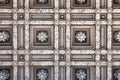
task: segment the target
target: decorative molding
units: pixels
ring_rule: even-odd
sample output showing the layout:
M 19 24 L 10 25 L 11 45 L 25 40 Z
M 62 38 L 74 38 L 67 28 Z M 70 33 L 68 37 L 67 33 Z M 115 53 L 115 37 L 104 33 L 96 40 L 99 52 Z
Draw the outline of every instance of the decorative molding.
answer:
M 66 31 L 66 26 L 64 25 L 59 25 L 59 49 L 65 49 L 66 47 L 66 35 L 65 37 Z
M 112 14 L 112 19 L 113 21 L 117 21 L 120 20 L 120 14 L 116 13 Z
M 13 61 L 13 55 L 9 54 L 0 54 L 0 61 Z
M 112 54 L 112 61 L 120 61 L 120 54 Z
M 105 21 L 107 21 L 107 14 L 105 13 L 101 13 L 100 16 L 100 20 Z
M 54 26 L 50 25 L 48 26 L 49 25 L 44 26 L 40 25 L 30 25 L 30 48 L 33 49 L 54 49 Z M 47 36 L 44 41 L 39 40 L 37 37 L 39 34 L 40 33 L 42 32 L 46 32 L 45 33 Z M 43 38 L 45 37 L 41 35 L 40 37 Z
M 0 70 L 9 70 L 10 78 L 6 80 L 38 80 L 42 79 L 49 80 L 77 80 L 81 79 L 85 80 L 118 80 L 117 77 L 112 77 L 116 74 L 119 78 L 118 73 L 120 69 L 120 0 L 0 0 L 0 66 L 1 64 Z M 43 74 L 48 72 L 47 79 Z M 5 76 L 1 71 L 2 77 Z M 41 73 L 42 75 L 45 78 L 41 78 Z M 84 76 L 81 78 L 81 73 Z
M 95 61 L 95 55 L 93 54 L 94 55 L 87 54 L 83 54 L 85 55 L 81 54 L 82 55 L 76 54 L 72 54 L 71 57 L 71 61 Z
M 61 9 L 65 9 L 66 7 L 66 0 L 59 0 L 59 8 Z
M 100 54 L 100 60 L 103 61 L 107 61 L 107 55 L 105 54 Z
M 59 61 L 65 61 L 66 59 L 66 55 L 62 54 L 59 54 Z
M 25 61 L 25 55 L 21 54 L 19 54 L 18 57 L 18 61 Z
M 20 8 L 25 8 L 25 0 L 18 0 L 17 3 L 17 8 L 22 9 Z
M 0 13 L 0 20 L 13 20 L 13 14 L 11 13 Z
M 25 16 L 24 13 L 18 13 L 17 16 L 17 20 L 25 20 Z
M 71 14 L 71 20 L 76 21 L 94 21 L 95 19 L 95 14 L 83 14 L 79 13 L 81 14 Z
M 100 45 L 101 49 L 106 49 L 107 47 L 107 31 L 106 33 L 107 29 L 107 26 L 106 25 L 104 26 L 100 26 Z
M 101 66 L 100 69 L 100 80 L 107 80 L 107 66 Z
M 59 20 L 61 21 L 65 21 L 66 19 L 66 14 L 62 13 L 60 13 L 59 16 Z
M 82 25 L 84 26 L 81 25 L 77 26 L 79 25 L 75 26 L 71 26 L 71 49 L 95 49 L 95 41 L 94 43 L 95 39 L 95 26 L 86 26 Z M 77 33 L 81 33 L 80 32 L 84 33 L 84 38 L 83 35 L 79 35 L 80 40 L 80 42 L 78 38 L 75 37 L 79 34 Z M 81 40 L 82 37 L 82 42 Z
M 18 74 L 18 80 L 25 80 L 25 70 L 24 66 L 18 66 L 18 72 L 17 70 Z
M 107 0 L 100 0 L 100 8 L 102 9 L 106 9 L 107 7 Z
M 66 67 L 64 66 L 60 66 L 59 69 L 59 79 L 57 80 L 66 80 Z
M 30 14 L 30 19 L 31 21 L 36 20 L 49 21 L 53 21 L 54 19 L 54 14 L 41 14 L 35 13 L 37 14 L 33 13 L 35 14 L 31 13 Z
M 18 49 L 25 49 L 25 42 L 24 44 L 25 40 L 25 29 L 24 25 L 20 24 L 18 26 L 18 30 L 17 28 L 18 32 L 17 35 L 18 33 Z
M 38 55 L 40 54 L 36 54 L 34 55 L 30 55 L 30 60 L 33 61 L 54 61 L 54 55 L 48 54 L 42 54 Z

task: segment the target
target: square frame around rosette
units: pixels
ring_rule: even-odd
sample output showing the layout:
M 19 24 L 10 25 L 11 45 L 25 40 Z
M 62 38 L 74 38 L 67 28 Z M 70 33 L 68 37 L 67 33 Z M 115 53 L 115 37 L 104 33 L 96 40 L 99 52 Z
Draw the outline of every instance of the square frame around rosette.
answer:
M 120 8 L 120 0 L 112 0 L 112 7 L 115 8 Z
M 113 66 L 112 69 L 112 80 L 120 80 L 117 78 L 120 78 L 119 76 L 120 72 L 120 67 L 118 66 Z
M 120 27 L 119 29 L 120 26 L 117 26 L 113 25 L 112 34 L 112 49 L 120 49 L 119 45 L 120 47 Z
M 71 0 L 71 8 L 75 9 L 78 8 L 84 9 L 86 8 L 90 9 L 88 8 L 95 8 L 95 0 Z
M 12 38 L 13 33 L 12 26 L 10 25 L 1 25 L 0 28 L 0 49 L 6 49 L 4 50 L 11 49 L 13 48 L 13 36 Z
M 0 77 L 2 77 L 2 80 L 13 80 L 13 70 L 12 66 L 3 66 L 5 67 L 1 66 L 0 67 Z
M 54 76 L 54 71 L 53 66 L 31 66 L 30 68 L 31 72 L 30 70 L 30 76 L 31 80 L 53 80 Z
M 82 27 L 82 25 L 78 26 L 77 24 L 77 26 L 73 25 L 71 27 L 71 49 L 95 49 L 95 26 L 87 26 L 83 25 Z
M 54 49 L 54 38 L 53 40 L 54 36 L 54 26 L 53 25 L 49 25 L 48 27 L 48 25 L 44 26 L 38 25 L 31 25 L 30 28 L 30 48 L 33 49 L 49 49 L 47 50 L 52 49 Z
M 37 8 L 46 9 L 46 8 L 50 9 L 54 8 L 54 0 L 30 0 L 30 8 Z
M 38 80 L 42 78 L 45 78 L 45 80 L 50 80 L 51 75 L 50 74 L 51 70 L 50 72 L 50 68 L 46 67 L 41 68 L 43 67 L 38 67 L 40 68 L 35 68 L 35 80 Z M 42 74 L 40 73 L 44 73 L 44 77 L 41 77 Z M 41 74 L 41 75 L 40 76 L 40 74 Z M 45 76 L 45 74 L 46 74 L 46 75 Z
M 13 8 L 13 0 L 0 0 L 0 8 L 4 9 L 8 9 Z
M 95 80 L 94 74 L 95 76 L 95 67 L 93 66 L 71 66 L 71 80 Z

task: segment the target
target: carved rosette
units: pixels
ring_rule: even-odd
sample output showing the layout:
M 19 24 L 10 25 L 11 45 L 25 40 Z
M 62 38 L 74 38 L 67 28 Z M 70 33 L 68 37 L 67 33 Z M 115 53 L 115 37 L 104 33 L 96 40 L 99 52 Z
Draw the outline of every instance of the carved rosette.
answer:
M 3 42 L 7 41 L 9 39 L 9 35 L 8 32 L 4 31 L 3 31 L 1 32 L 0 33 L 0 41 Z
M 8 70 L 1 70 L 0 73 L 0 80 L 8 80 L 10 76 L 10 74 Z
M 118 42 L 120 42 L 120 32 L 116 32 L 113 37 L 114 37 L 114 39 Z
M 44 32 L 39 32 L 37 36 L 38 40 L 40 40 L 42 42 L 46 41 L 48 37 L 48 35 Z
M 37 79 L 40 80 L 46 80 L 47 76 L 48 78 L 48 74 L 47 70 L 43 69 L 39 70 L 39 72 L 37 74 Z
M 85 33 L 82 32 L 78 32 L 75 36 L 75 37 L 77 40 L 77 41 L 81 42 L 85 41 L 86 37 Z
M 75 75 L 78 80 L 82 80 L 86 79 L 87 74 L 86 73 L 83 69 L 80 69 L 76 71 Z
M 114 74 L 115 79 L 120 80 L 120 69 L 119 69 L 115 71 Z

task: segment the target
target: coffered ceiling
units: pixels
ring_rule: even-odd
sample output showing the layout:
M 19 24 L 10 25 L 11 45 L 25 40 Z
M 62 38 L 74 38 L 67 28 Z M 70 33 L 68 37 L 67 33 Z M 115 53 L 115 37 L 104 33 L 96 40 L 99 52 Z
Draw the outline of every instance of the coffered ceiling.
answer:
M 0 0 L 0 80 L 120 80 L 120 22 L 120 0 Z

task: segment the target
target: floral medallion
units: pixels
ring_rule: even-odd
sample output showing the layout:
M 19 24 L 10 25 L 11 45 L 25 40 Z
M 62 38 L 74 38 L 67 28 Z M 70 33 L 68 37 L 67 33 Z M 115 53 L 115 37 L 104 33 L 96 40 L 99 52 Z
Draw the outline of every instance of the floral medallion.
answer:
M 40 69 L 37 74 L 37 80 L 46 80 L 48 77 L 48 71 L 45 69 Z
M 87 38 L 85 34 L 86 33 L 80 32 L 78 32 L 75 36 L 76 40 L 80 42 L 86 41 L 84 40 Z
M 1 32 L 0 33 L 0 42 L 6 42 L 9 38 L 10 37 L 8 33 L 9 32 L 3 31 Z
M 120 32 L 115 32 L 115 35 L 114 33 L 113 38 L 116 40 L 114 41 L 120 42 Z
M 120 69 L 119 69 L 115 71 L 114 74 L 115 79 L 120 80 Z
M 37 36 L 37 37 L 39 41 L 43 42 L 47 40 L 48 36 L 45 32 L 39 32 Z
M 10 76 L 10 74 L 8 70 L 1 70 L 0 73 L 0 80 L 8 80 Z
M 85 80 L 87 75 L 85 71 L 86 70 L 80 69 L 76 71 L 75 75 L 78 80 Z

